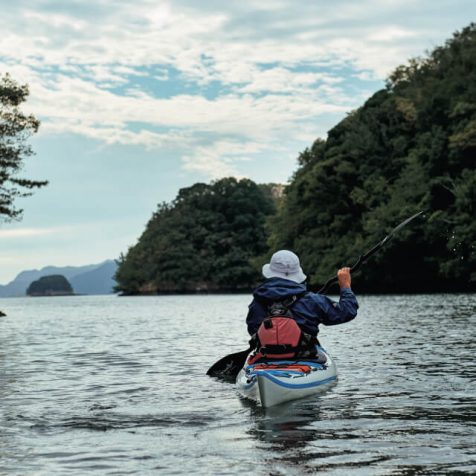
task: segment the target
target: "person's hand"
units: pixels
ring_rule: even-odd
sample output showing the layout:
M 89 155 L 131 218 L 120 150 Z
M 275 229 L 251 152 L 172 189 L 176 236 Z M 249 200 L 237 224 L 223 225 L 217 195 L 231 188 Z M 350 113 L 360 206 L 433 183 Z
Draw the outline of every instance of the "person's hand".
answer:
M 340 289 L 345 288 L 350 288 L 351 286 L 351 281 L 350 268 L 348 267 L 344 267 L 340 269 L 339 269 L 337 273 L 338 281 Z

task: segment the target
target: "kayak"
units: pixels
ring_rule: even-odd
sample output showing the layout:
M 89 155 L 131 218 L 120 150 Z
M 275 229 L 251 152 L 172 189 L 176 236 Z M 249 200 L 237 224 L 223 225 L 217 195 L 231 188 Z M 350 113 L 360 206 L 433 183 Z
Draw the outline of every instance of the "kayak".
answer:
M 265 408 L 273 406 L 289 401 L 306 397 L 317 394 L 330 387 L 337 379 L 337 371 L 335 363 L 329 354 L 321 346 L 317 346 L 319 359 L 289 360 L 261 360 L 251 365 L 247 363 L 237 376 L 236 383 L 239 393 L 243 396 L 259 403 Z

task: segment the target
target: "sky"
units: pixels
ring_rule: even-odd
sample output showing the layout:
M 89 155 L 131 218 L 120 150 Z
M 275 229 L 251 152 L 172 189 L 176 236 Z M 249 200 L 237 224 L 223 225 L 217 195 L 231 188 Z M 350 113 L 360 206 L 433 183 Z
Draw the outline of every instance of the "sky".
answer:
M 229 176 L 246 177 L 259 182 L 288 182 L 297 166 L 296 157 L 318 137 L 325 138 L 328 130 L 385 84 L 385 78 L 397 66 L 436 47 L 476 18 L 475 0 L 336 0 L 332 1 L 259 0 L 222 1 L 214 0 L 94 0 L 0 0 L 0 74 L 7 72 L 18 82 L 30 84 L 30 96 L 22 108 L 42 120 L 40 130 L 30 141 L 36 155 L 26 159 L 22 177 L 49 181 L 49 185 L 16 204 L 25 210 L 20 222 L 0 223 L 0 283 L 5 284 L 23 270 L 47 266 L 84 265 L 116 258 L 136 242 L 159 203 L 173 200 L 180 188 Z

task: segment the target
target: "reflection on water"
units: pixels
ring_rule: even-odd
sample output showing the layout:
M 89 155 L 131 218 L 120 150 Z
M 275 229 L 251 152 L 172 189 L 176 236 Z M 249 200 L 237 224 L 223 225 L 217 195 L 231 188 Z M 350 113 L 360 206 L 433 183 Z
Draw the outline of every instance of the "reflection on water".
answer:
M 380 474 L 476 474 L 475 394 L 475 295 L 438 296 L 362 296 L 359 317 L 350 324 L 321 329 L 322 341 L 337 361 L 339 380 L 326 394 L 265 410 L 238 396 L 232 385 L 220 383 L 203 375 L 209 365 L 224 355 L 246 349 L 247 336 L 243 321 L 248 300 L 247 296 L 207 296 L 123 298 L 107 297 L 83 297 L 2 300 L 8 317 L 0 319 L 0 446 L 1 474 L 258 474 L 269 475 L 316 474 L 357 475 Z

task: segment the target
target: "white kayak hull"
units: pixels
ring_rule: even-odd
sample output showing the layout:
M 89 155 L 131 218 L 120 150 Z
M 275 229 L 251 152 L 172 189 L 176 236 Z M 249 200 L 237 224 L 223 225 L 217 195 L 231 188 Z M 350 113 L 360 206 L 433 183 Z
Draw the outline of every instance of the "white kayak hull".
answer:
M 301 363 L 307 363 L 312 367 L 312 371 L 308 373 L 303 373 L 269 370 L 256 370 L 251 366 L 246 365 L 240 372 L 237 378 L 236 383 L 239 391 L 242 396 L 256 401 L 266 408 L 290 401 L 311 396 L 319 393 L 329 388 L 337 379 L 337 371 L 336 366 L 333 360 L 327 352 L 320 348 L 319 350 L 326 355 L 327 359 L 326 364 L 318 364 L 304 360 L 298 361 Z

